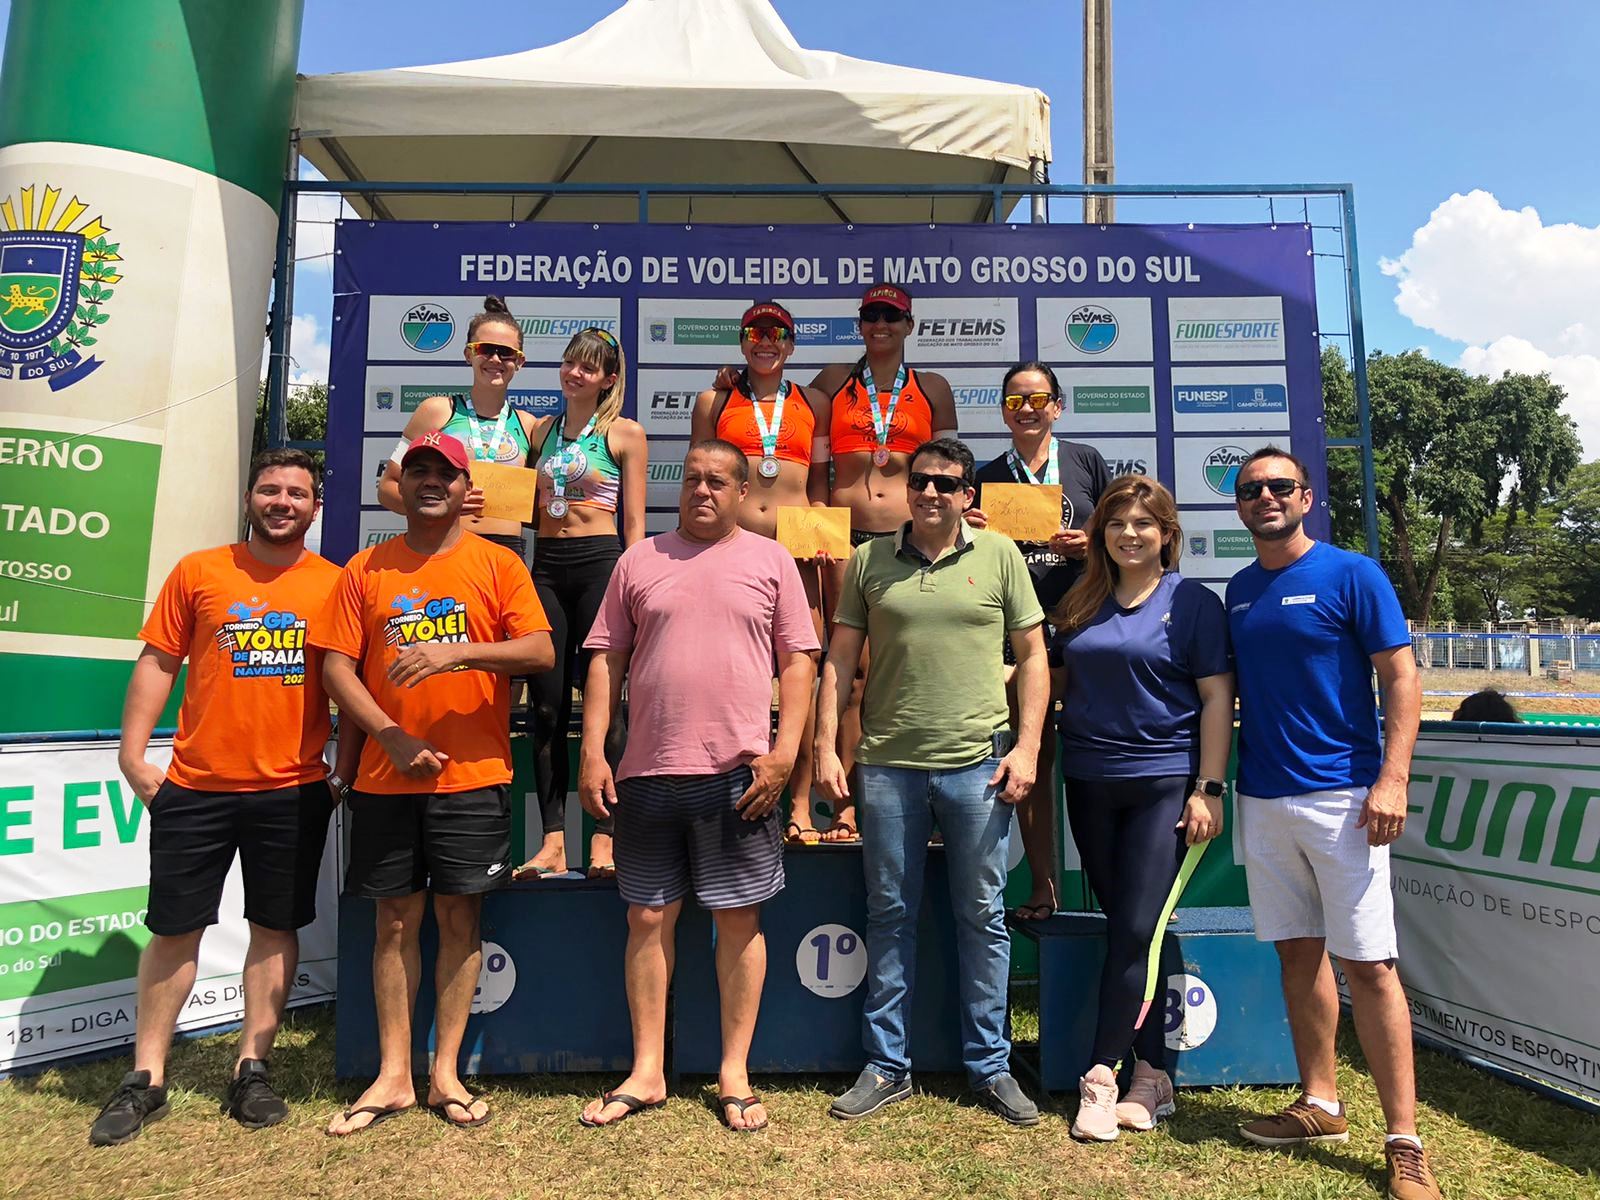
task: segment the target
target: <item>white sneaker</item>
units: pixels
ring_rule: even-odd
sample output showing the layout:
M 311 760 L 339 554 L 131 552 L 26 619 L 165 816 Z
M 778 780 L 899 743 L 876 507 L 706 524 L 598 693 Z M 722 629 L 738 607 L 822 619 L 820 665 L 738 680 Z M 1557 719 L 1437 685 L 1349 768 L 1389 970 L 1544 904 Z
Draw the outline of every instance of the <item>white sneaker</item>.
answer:
M 1168 1074 L 1141 1061 L 1135 1063 L 1132 1082 L 1122 1101 L 1115 1106 L 1116 1119 L 1121 1127 L 1144 1132 L 1153 1129 L 1160 1119 L 1171 1115 L 1176 1110 L 1173 1085 Z
M 1098 1063 L 1080 1081 L 1080 1104 L 1070 1130 L 1071 1136 L 1081 1140 L 1109 1141 L 1117 1139 L 1119 1129 L 1116 1110 L 1118 1093 L 1115 1077 L 1110 1068 Z

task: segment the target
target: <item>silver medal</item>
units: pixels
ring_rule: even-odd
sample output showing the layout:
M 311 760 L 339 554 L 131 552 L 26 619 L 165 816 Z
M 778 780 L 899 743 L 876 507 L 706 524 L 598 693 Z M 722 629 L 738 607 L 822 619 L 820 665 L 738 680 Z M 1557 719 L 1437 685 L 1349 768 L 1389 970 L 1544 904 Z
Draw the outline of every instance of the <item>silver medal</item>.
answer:
M 772 479 L 778 477 L 780 470 L 779 460 L 775 456 L 767 455 L 760 460 L 758 467 L 758 472 L 763 478 Z
M 881 446 L 874 450 L 872 458 L 873 463 L 880 468 L 888 465 L 890 458 L 890 451 L 885 447 Z
M 564 497 L 556 496 L 550 499 L 546 506 L 546 512 L 552 519 L 561 519 L 568 513 L 569 503 Z

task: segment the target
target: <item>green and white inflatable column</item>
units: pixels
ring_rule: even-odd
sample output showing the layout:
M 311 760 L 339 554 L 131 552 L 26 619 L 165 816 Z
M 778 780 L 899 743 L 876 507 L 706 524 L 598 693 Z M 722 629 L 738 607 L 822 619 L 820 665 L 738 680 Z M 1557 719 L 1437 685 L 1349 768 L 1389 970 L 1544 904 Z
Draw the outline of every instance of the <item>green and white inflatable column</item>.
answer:
M 0 733 L 114 728 L 147 602 L 182 553 L 237 537 L 242 479 L 259 385 L 263 339 L 304 0 L 84 0 L 14 0 L 0 73 L 0 679 Z

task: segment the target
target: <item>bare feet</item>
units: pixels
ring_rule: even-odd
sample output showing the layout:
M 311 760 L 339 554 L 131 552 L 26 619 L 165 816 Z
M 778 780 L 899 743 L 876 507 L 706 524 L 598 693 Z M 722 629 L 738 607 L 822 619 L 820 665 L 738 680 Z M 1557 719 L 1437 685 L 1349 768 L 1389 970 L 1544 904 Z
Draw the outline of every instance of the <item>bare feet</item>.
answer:
M 612 835 L 597 831 L 591 837 L 588 873 L 589 878 L 609 878 L 615 876 L 615 868 Z
M 839 809 L 835 815 L 829 829 L 822 833 L 822 842 L 853 842 L 859 840 L 856 824 L 856 811 L 853 804 Z
M 544 875 L 564 873 L 568 869 L 567 864 L 563 832 L 557 831 L 545 835 L 540 850 L 534 857 L 513 870 L 513 880 L 538 878 Z
M 400 1079 L 378 1079 L 339 1116 L 333 1119 L 327 1128 L 327 1133 L 334 1136 L 346 1136 L 361 1131 L 378 1119 L 386 1111 L 400 1111 L 415 1106 L 415 1088 L 410 1076 Z M 358 1111 L 364 1109 L 377 1111 Z
M 631 1074 L 610 1093 L 631 1096 L 646 1105 L 653 1105 L 665 1101 L 667 1093 L 665 1078 L 660 1075 L 650 1078 Z M 633 1111 L 630 1106 L 619 1100 L 607 1100 L 603 1096 L 590 1102 L 583 1111 L 582 1120 L 592 1126 L 605 1126 L 625 1118 Z

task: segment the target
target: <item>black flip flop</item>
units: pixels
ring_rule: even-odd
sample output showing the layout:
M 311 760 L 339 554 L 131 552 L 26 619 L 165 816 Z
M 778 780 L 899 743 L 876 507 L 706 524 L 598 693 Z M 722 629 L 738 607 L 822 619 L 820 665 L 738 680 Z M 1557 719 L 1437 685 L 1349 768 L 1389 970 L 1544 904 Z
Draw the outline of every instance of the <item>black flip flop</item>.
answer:
M 427 1105 L 428 1110 L 445 1123 L 455 1128 L 473 1128 L 488 1124 L 494 1115 L 492 1108 L 481 1117 L 471 1118 L 471 1105 L 484 1097 L 469 1093 L 465 1099 L 455 1098 L 445 1098 L 436 1103 Z M 463 1121 L 456 1120 L 449 1115 L 448 1110 L 452 1106 L 461 1107 L 470 1119 Z
M 824 836 L 823 844 L 858 844 L 861 840 L 857 827 L 849 822 L 835 821 L 825 833 L 831 833 L 835 830 L 849 830 L 849 836 L 845 838 L 836 838 L 830 839 Z
M 397 1108 L 392 1108 L 377 1106 L 365 1106 L 343 1110 L 341 1119 L 348 1122 L 353 1116 L 361 1114 L 373 1114 L 373 1119 L 366 1124 L 343 1134 L 337 1134 L 325 1129 L 325 1135 L 333 1137 L 351 1137 L 371 1129 L 381 1122 L 398 1116 L 411 1110 L 415 1105 L 409 1105 Z
M 619 1124 L 643 1111 L 663 1108 L 667 1102 L 665 1099 L 648 1103 L 628 1094 L 614 1091 L 602 1094 L 603 1107 L 614 1102 L 623 1105 L 625 1110 L 622 1115 L 612 1120 L 603 1122 L 590 1120 L 580 1114 L 578 1119 L 580 1124 L 588 1128 L 605 1128 Z
M 736 1107 L 743 1115 L 750 1107 L 764 1103 L 757 1097 L 752 1095 L 744 1098 L 729 1096 L 718 1096 L 717 1101 L 722 1122 L 726 1128 L 735 1133 L 748 1134 L 762 1131 L 768 1127 L 770 1120 L 764 1121 L 758 1126 L 737 1127 L 731 1124 L 726 1110 L 729 1106 Z
M 794 846 L 811 846 L 820 844 L 822 840 L 820 832 L 814 829 L 806 829 L 802 827 L 795 821 L 791 820 L 786 827 L 783 840 L 785 845 Z M 812 840 L 806 841 L 807 834 L 812 835 Z

